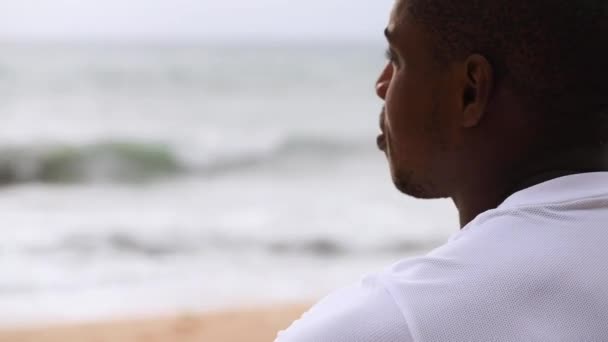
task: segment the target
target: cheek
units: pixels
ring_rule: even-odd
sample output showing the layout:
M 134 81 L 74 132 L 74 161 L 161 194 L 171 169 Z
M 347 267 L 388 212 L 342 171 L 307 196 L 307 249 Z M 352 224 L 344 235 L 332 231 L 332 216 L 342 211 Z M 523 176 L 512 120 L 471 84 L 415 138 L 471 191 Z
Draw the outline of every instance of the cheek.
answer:
M 400 122 L 403 118 L 403 113 L 407 106 L 407 100 L 403 85 L 403 81 L 397 76 L 393 76 L 388 88 L 385 100 L 386 124 L 388 132 L 392 135 L 399 132 L 393 132 L 400 124 Z
M 422 82 L 414 82 L 409 80 L 401 75 L 397 74 L 393 78 L 387 92 L 386 101 L 386 127 L 394 143 L 416 140 L 420 142 L 428 133 L 429 128 L 432 123 L 431 113 L 433 109 L 433 104 L 428 93 L 424 88 Z M 400 146 L 394 146 L 395 149 Z

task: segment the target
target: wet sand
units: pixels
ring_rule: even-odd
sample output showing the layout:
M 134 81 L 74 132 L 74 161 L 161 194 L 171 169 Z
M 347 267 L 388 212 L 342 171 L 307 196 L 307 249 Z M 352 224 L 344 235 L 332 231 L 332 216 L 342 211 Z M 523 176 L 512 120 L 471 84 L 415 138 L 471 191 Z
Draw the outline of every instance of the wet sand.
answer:
M 76 325 L 55 326 L 12 330 L 0 329 L 0 342 L 111 342 L 163 342 L 167 341 L 186 342 L 192 341 L 203 342 L 244 342 L 272 342 L 276 336 L 277 332 L 287 327 L 307 309 L 310 305 L 294 305 L 277 307 L 224 312 L 187 315 L 171 318 L 91 323 Z

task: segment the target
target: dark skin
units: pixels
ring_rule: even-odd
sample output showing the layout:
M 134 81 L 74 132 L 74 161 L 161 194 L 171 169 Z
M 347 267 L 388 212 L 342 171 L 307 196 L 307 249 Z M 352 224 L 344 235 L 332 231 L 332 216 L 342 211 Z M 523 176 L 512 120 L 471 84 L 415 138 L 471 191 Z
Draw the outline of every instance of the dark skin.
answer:
M 482 212 L 495 208 L 513 193 L 548 180 L 570 174 L 608 170 L 606 149 L 600 144 L 582 147 L 564 143 L 564 139 L 577 135 L 576 126 L 561 130 L 547 124 L 547 113 L 533 112 L 510 90 L 506 82 L 497 82 L 492 64 L 481 54 L 472 54 L 441 65 L 432 55 L 434 40 L 431 33 L 409 16 L 406 6 L 408 0 L 397 0 L 385 33 L 389 42 L 390 60 L 382 72 L 376 84 L 377 95 L 386 102 L 380 120 L 382 134 L 378 139 L 379 148 L 386 153 L 394 184 L 403 193 L 419 198 L 451 198 L 458 209 L 462 228 Z

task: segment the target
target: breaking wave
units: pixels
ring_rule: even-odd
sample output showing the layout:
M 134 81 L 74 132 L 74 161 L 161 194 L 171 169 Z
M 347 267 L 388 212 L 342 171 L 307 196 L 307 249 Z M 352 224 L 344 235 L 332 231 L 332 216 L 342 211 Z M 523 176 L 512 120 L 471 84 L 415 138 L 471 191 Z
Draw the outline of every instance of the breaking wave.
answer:
M 321 160 L 347 156 L 365 151 L 369 146 L 359 142 L 312 138 L 299 138 L 295 137 L 258 147 L 244 146 L 231 150 L 219 151 L 204 147 L 195 147 L 179 148 L 173 145 L 161 143 L 110 141 L 85 145 L 53 144 L 30 146 L 16 146 L 0 148 L 0 184 L 7 184 L 31 182 L 77 183 L 82 182 L 135 182 L 190 173 L 204 176 L 221 175 L 225 173 L 296 159 L 314 159 Z

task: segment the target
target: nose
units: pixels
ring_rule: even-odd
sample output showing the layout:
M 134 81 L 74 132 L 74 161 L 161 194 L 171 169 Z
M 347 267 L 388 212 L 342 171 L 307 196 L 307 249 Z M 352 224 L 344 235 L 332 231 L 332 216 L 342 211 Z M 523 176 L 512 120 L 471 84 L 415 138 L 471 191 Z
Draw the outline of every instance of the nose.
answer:
M 387 64 L 376 82 L 376 92 L 377 96 L 384 100 L 386 96 L 390 82 L 392 78 L 393 72 L 393 67 L 391 63 L 387 63 Z

